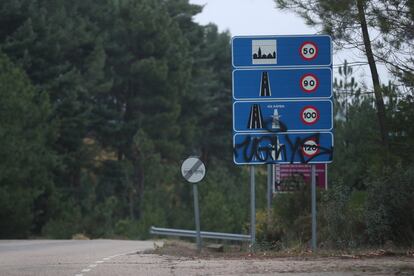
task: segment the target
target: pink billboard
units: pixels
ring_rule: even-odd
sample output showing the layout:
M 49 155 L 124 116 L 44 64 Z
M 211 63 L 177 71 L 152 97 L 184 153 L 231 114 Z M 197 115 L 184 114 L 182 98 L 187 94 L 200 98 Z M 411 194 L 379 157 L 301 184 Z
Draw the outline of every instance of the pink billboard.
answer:
M 298 190 L 300 185 L 304 182 L 311 184 L 311 165 L 303 164 L 277 164 L 273 166 L 274 183 L 273 188 L 273 193 L 281 192 L 285 192 Z M 316 186 L 322 189 L 327 189 L 327 164 L 315 164 L 316 168 Z

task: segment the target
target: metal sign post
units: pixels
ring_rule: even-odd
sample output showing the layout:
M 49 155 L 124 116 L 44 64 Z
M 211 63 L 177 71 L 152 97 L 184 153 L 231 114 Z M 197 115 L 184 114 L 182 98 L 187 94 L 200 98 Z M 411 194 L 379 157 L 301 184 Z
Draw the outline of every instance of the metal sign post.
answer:
M 203 179 L 205 175 L 206 171 L 205 167 L 202 161 L 196 157 L 188 157 L 182 164 L 181 168 L 181 172 L 183 176 L 188 182 L 193 183 L 194 210 L 195 216 L 196 236 L 197 248 L 200 253 L 202 245 L 201 241 L 200 218 L 199 213 L 198 190 L 197 183 Z
M 195 217 L 196 233 L 196 237 L 197 247 L 198 251 L 201 251 L 202 244 L 201 241 L 200 221 L 199 213 L 198 194 L 198 188 L 196 183 L 193 183 L 193 188 L 194 206 Z
M 251 202 L 250 200 L 251 206 L 251 222 L 250 226 L 251 236 L 251 251 L 255 250 L 254 249 L 256 233 L 256 227 L 255 229 L 256 223 L 256 219 L 255 200 L 255 170 L 254 166 L 250 166 L 250 178 L 251 198 Z
M 317 248 L 317 235 L 316 231 L 317 231 L 316 211 L 316 167 L 315 165 L 311 165 L 311 180 L 312 178 L 311 185 L 311 209 L 312 215 L 311 213 L 312 219 L 312 251 L 315 252 Z
M 272 188 L 273 184 L 273 179 L 272 164 L 268 164 L 267 167 L 267 210 L 268 222 L 270 222 L 271 209 L 272 203 L 272 198 L 273 192 Z

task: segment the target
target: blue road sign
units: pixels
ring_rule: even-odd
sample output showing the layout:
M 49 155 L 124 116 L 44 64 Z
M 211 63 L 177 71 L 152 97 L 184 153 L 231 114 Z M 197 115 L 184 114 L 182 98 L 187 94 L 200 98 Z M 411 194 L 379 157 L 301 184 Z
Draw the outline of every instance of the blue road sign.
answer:
M 305 101 L 236 101 L 233 105 L 233 130 L 236 132 L 270 132 L 313 131 L 331 131 L 333 124 L 333 116 L 332 115 L 333 109 L 331 100 L 315 100 L 313 101 L 307 100 Z
M 291 163 L 328 163 L 332 161 L 333 143 L 333 136 L 331 132 L 333 127 L 332 80 L 332 46 L 331 37 L 324 35 L 306 35 L 304 36 L 262 36 L 236 37 L 232 39 L 233 91 L 233 127 L 234 163 L 239 164 Z
M 332 49 L 330 36 L 319 35 L 317 36 L 264 36 L 234 37 L 232 40 L 232 63 L 234 68 L 249 67 L 276 67 L 323 66 L 331 66 L 332 62 Z
M 328 68 L 276 69 L 258 69 L 238 69 L 233 71 L 233 98 L 236 100 L 258 100 L 281 99 L 331 98 L 332 94 L 332 70 Z
M 317 133 L 264 133 L 260 134 L 256 133 L 252 134 L 248 133 L 238 133 L 233 136 L 234 150 L 234 162 L 239 165 L 246 164 L 274 164 L 303 163 L 311 164 L 322 163 L 328 163 L 332 162 L 333 154 L 333 135 L 329 132 L 319 132 Z

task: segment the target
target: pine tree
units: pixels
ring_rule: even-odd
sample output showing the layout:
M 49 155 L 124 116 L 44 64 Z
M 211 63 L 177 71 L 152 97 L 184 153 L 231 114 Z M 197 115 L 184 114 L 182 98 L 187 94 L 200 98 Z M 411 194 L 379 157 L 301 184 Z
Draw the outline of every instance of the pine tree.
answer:
M 48 215 L 48 198 L 53 190 L 53 180 L 51 172 L 54 167 L 54 155 L 48 144 L 53 141 L 53 126 L 50 122 L 49 116 L 51 111 L 47 95 L 35 89 L 25 74 L 7 58 L 4 54 L 0 53 L 0 93 L 2 98 L 0 102 L 0 153 L 2 157 L 0 161 L 0 238 L 18 237 L 22 238 L 41 227 Z
M 410 70 L 405 69 L 412 67 L 413 61 L 413 52 L 409 50 L 406 62 L 400 62 L 391 55 L 383 52 L 385 48 L 390 49 L 395 52 L 406 49 L 413 49 L 410 46 L 413 22 L 412 11 L 407 1 L 403 0 L 396 1 L 380 0 L 346 0 L 342 1 L 324 0 L 315 1 L 303 0 L 295 0 L 291 1 L 279 0 L 275 0 L 279 8 L 284 9 L 290 9 L 294 11 L 304 18 L 308 24 L 322 26 L 322 31 L 331 35 L 336 43 L 341 47 L 345 45 L 354 47 L 359 49 L 366 55 L 370 69 L 374 91 L 378 121 L 381 132 L 381 141 L 389 149 L 389 127 L 386 123 L 386 118 L 384 101 L 377 66 L 377 61 L 386 62 L 408 79 L 410 79 Z M 391 22 L 399 22 L 398 25 L 404 29 L 406 34 L 398 38 L 392 35 L 387 35 L 393 33 L 386 28 L 392 26 Z M 369 33 L 376 30 L 380 31 L 381 35 L 376 43 L 372 43 L 372 38 Z M 405 14 L 395 20 L 395 13 Z M 402 47 L 406 45 L 409 47 Z

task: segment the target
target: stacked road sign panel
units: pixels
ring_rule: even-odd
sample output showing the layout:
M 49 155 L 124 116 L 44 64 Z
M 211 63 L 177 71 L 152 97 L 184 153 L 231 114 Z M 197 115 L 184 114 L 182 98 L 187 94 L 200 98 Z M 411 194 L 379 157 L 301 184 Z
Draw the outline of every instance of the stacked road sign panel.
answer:
M 322 163 L 331 163 L 333 155 L 333 133 L 332 76 L 332 54 L 331 37 L 323 35 L 309 35 L 307 36 L 257 36 L 233 37 L 232 42 L 233 89 L 233 131 L 234 163 L 239 164 L 270 164 L 305 163 L 309 164 Z

